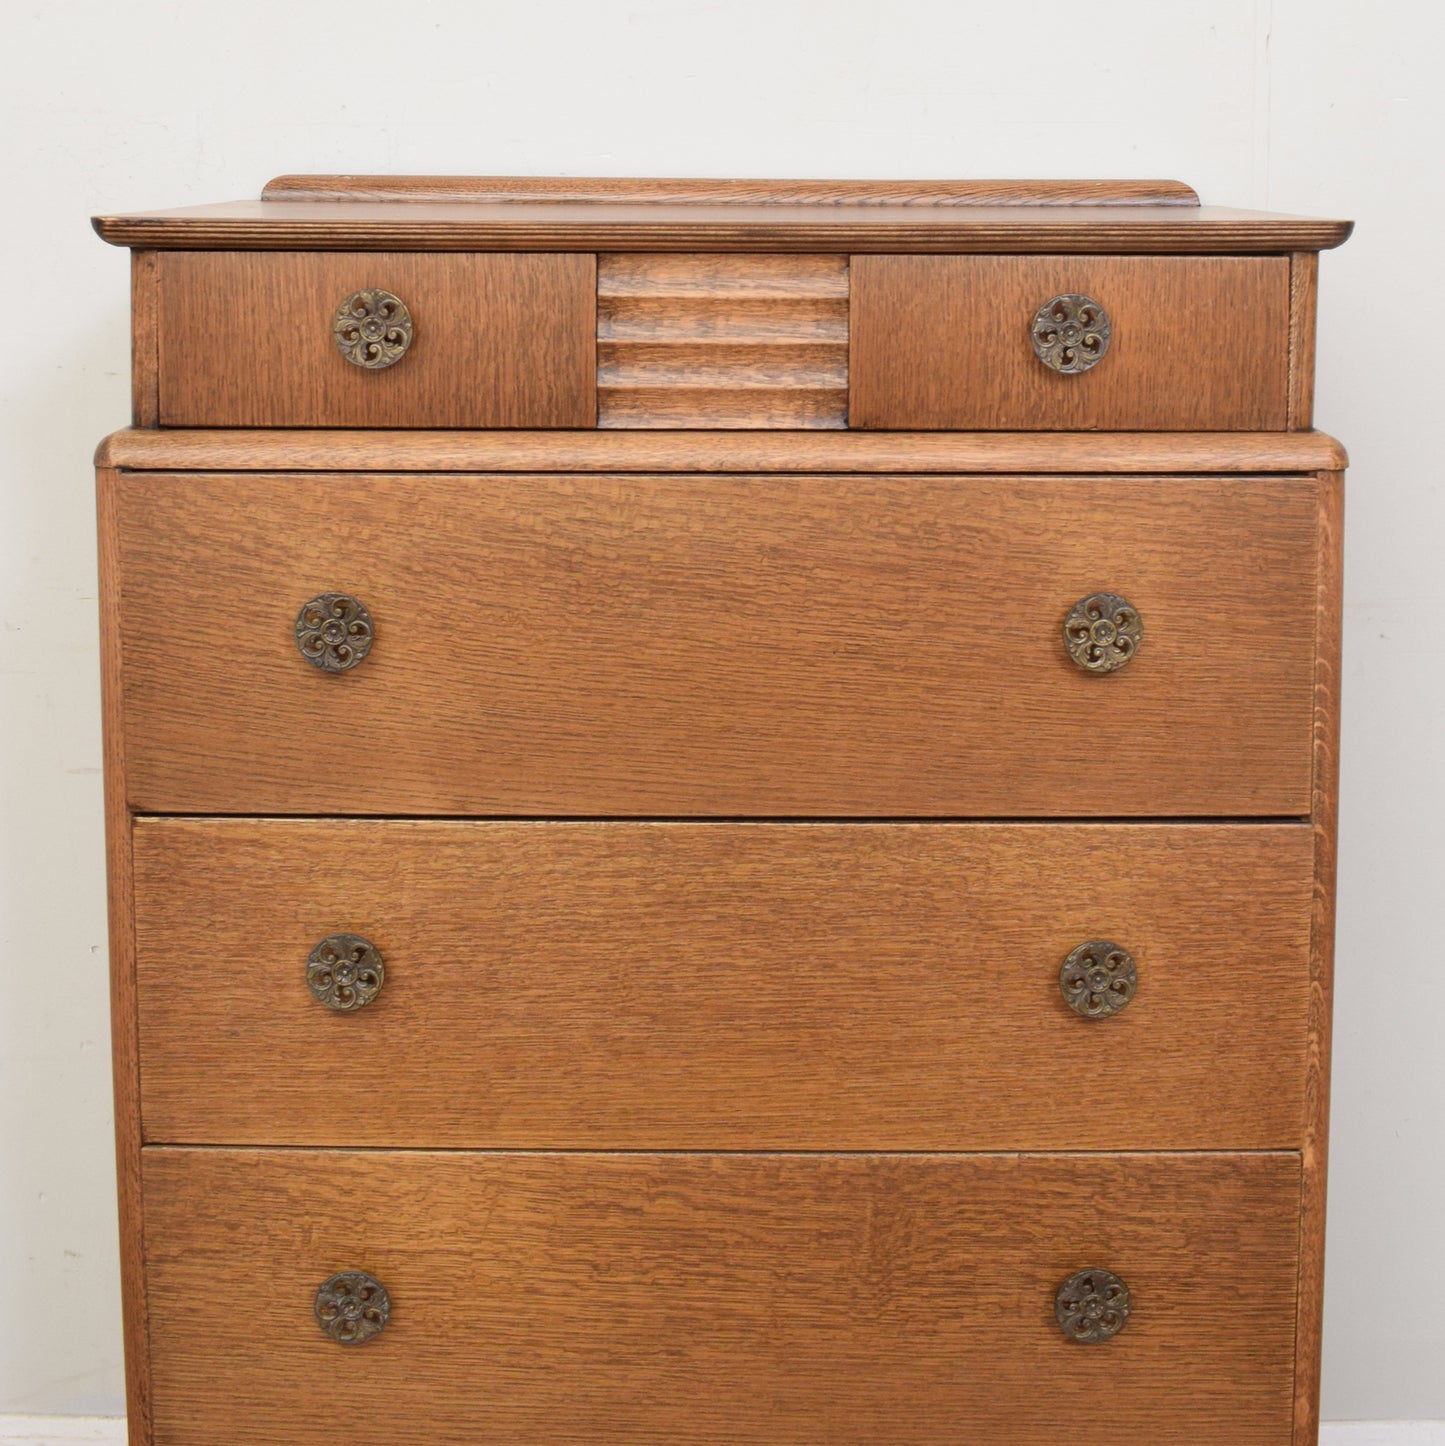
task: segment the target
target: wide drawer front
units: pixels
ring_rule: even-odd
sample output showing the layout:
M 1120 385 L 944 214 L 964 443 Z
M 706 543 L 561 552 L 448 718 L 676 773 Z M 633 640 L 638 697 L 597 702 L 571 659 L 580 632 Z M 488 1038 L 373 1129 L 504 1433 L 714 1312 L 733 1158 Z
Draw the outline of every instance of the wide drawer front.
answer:
M 595 258 L 590 255 L 162 251 L 157 259 L 159 416 L 162 425 L 245 427 L 592 427 L 595 422 Z
M 1304 1103 L 1312 853 L 1306 825 L 768 825 L 139 820 L 134 835 L 143 1129 L 149 1142 L 461 1147 L 921 1149 L 1279 1148 L 1300 1144 Z
M 826 1443 L 1023 1446 L 1077 1436 L 1081 1419 L 1107 1418 L 1109 1440 L 1287 1446 L 1291 1429 L 1299 1193 L 1296 1155 L 1039 1157 L 339 1153 L 160 1149 L 145 1152 L 144 1210 L 153 1401 L 157 1446 L 212 1446 L 221 1420 L 228 1438 L 259 1446 L 357 1440 L 400 1446 L 473 1446 L 477 1442 Z M 1059 1326 L 1059 1288 L 1083 1270 L 1093 1274 L 1064 1293 L 1067 1322 L 1091 1299 L 1103 1302 L 1101 1335 L 1127 1316 L 1116 1335 L 1086 1345 Z M 331 1332 L 371 1338 L 342 1346 Z
M 1290 263 L 1286 257 L 917 256 L 860 255 L 851 266 L 850 425 L 856 428 L 986 430 L 1277 430 L 1287 426 L 1290 340 Z
M 132 807 L 153 812 L 795 816 L 1300 815 L 1310 807 L 1318 484 L 1304 478 L 180 475 L 119 474 L 116 488 L 127 785 Z M 1114 598 L 1090 621 L 1078 604 L 1101 593 Z

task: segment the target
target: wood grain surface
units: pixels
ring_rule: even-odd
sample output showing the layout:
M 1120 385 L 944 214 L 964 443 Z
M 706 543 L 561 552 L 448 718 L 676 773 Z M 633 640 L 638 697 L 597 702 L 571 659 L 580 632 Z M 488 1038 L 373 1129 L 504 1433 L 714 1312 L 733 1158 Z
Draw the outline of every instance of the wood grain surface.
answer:
M 1289 388 L 1289 426 L 1296 431 L 1312 427 L 1315 382 L 1317 300 L 1319 258 L 1316 252 L 1299 252 L 1290 257 L 1291 297 Z
M 725 204 L 972 206 L 977 205 L 1199 205 L 1198 195 L 1190 186 L 1175 180 L 827 180 L 326 175 L 285 175 L 271 180 L 263 189 L 262 200 L 324 200 L 461 201 L 489 203 L 543 199 L 554 202 L 599 202 Z
M 154 251 L 136 250 L 132 255 L 131 320 L 132 354 L 132 421 L 136 428 L 155 428 L 159 426 L 158 315 L 158 285 L 159 257 Z
M 489 1148 L 1042 1149 L 1299 1149 L 1302 1139 L 1314 846 L 1308 825 L 709 825 L 140 819 L 136 831 L 136 918 L 145 1137 L 150 1142 Z M 305 984 L 305 959 L 318 940 L 337 932 L 361 933 L 382 951 L 387 981 L 375 1002 L 344 1016 L 315 1003 Z M 1059 967 L 1077 944 L 1102 938 L 1135 955 L 1140 992 L 1114 1020 L 1080 1020 L 1060 996 Z M 375 1060 L 383 1072 L 363 1111 L 336 1110 L 336 1062 L 343 1055 Z M 1079 1087 L 1104 1059 L 1129 1096 L 1126 1111 L 1079 1109 Z M 219 991 L 213 960 L 240 960 Z
M 1319 1421 L 1334 970 L 1340 716 L 1344 521 L 1344 476 L 1338 473 L 1322 476 L 1319 521 L 1318 653 L 1314 717 L 1315 732 L 1312 819 L 1315 836 L 1315 886 L 1310 961 L 1310 1000 L 1303 1177 L 1296 1429 L 1293 1446 L 1315 1446 Z
M 123 1342 L 126 1373 L 126 1409 L 133 1446 L 150 1446 L 151 1419 L 149 1329 L 142 1218 L 140 1058 L 137 1013 L 132 819 L 125 802 L 125 732 L 122 721 L 124 683 L 120 637 L 118 555 L 114 476 L 103 472 L 96 478 L 101 684 L 112 1072 Z
M 332 476 L 313 480 L 326 525 L 308 525 L 293 478 L 126 474 L 118 479 L 129 800 L 141 812 L 229 813 L 811 816 L 1303 815 L 1309 811 L 1316 560 L 1316 479 Z M 1145 618 L 1140 656 L 1110 677 L 1082 673 L 1064 651 L 1061 624 L 1076 599 L 1103 588 L 1129 596 Z M 303 661 L 292 638 L 296 611 L 312 596 L 334 590 L 357 595 L 372 611 L 378 641 L 355 672 L 327 676 Z
M 850 424 L 855 428 L 966 429 L 1275 430 L 1289 422 L 1290 262 L 1284 257 L 1100 257 L 1002 256 L 857 256 L 852 263 Z M 1070 293 L 1085 294 L 1101 304 L 1111 321 L 1112 339 L 1106 355 L 1088 372 L 1064 376 L 1040 362 L 1029 336 L 1036 312 L 1050 297 Z
M 97 466 L 139 470 L 226 471 L 245 469 L 288 471 L 386 470 L 391 471 L 731 472 L 792 471 L 927 473 L 1205 473 L 1310 472 L 1343 468 L 1348 460 L 1340 442 L 1322 433 L 1029 433 L 725 432 L 503 431 L 491 432 L 347 430 L 122 430 L 109 436 L 97 449 Z
M 627 255 L 598 257 L 598 426 L 605 428 L 845 428 L 848 399 L 848 268 L 847 257 L 779 255 Z
M 1353 222 L 1186 205 L 938 205 L 696 204 L 673 200 L 649 204 L 545 201 L 352 201 L 328 199 L 252 201 L 93 217 L 96 233 L 112 244 L 139 247 L 229 250 L 532 252 L 711 251 L 985 254 L 1013 252 L 1055 254 L 1281 254 L 1339 246 L 1351 233 Z
M 956 1441 L 1019 1446 L 1072 1437 L 1096 1408 L 1118 1442 L 1282 1446 L 1290 1440 L 1300 1161 L 1294 1154 L 1134 1156 L 473 1155 L 151 1149 L 146 1152 L 147 1245 L 152 1281 L 157 1446 L 214 1446 L 217 1423 L 249 1446 L 367 1439 L 393 1446 L 472 1446 L 481 1442 L 920 1446 Z M 1131 1286 L 1132 1314 L 1122 1334 L 1097 1347 L 1068 1342 L 1052 1319 L 1056 1287 L 1081 1267 L 1111 1268 Z M 316 1286 L 338 1269 L 366 1269 L 389 1289 L 392 1320 L 371 1343 L 341 1348 L 319 1331 L 311 1309 Z
M 160 257 L 160 420 L 165 425 L 221 427 L 349 426 L 364 427 L 586 427 L 595 423 L 595 258 L 589 255 L 260 254 L 240 252 L 175 252 Z M 332 324 L 338 307 L 350 294 L 369 287 L 392 291 L 409 307 L 415 340 L 400 362 L 373 372 L 346 361 L 333 342 Z
M 415 1446 L 508 1442 L 1035 1446 L 1094 1430 L 1131 1443 L 1314 1446 L 1318 1427 L 1334 921 L 1343 449 L 1312 426 L 1318 257 L 1351 223 L 1207 208 L 1180 182 L 892 182 L 285 176 L 256 201 L 95 219 L 132 258 L 134 424 L 97 453 L 112 1009 L 127 1405 L 135 1446 L 299 1446 L 330 1438 Z M 1140 657 L 1113 678 L 1080 674 L 1058 637 L 1068 604 L 1104 588 L 1130 596 L 1146 621 Z M 299 604 L 325 589 L 361 595 L 378 625 L 372 657 L 341 679 L 310 670 L 291 641 Z M 1060 291 L 1095 295 L 1113 318 L 1111 354 L 1084 377 L 1059 378 L 1034 359 L 1027 322 Z M 365 374 L 336 353 L 329 326 L 341 298 L 372 285 L 411 306 L 418 338 L 401 366 Z M 1080 1021 L 1058 996 L 1059 961 L 1087 937 L 1114 938 L 1139 960 L 1139 996 L 1117 1020 Z M 388 961 L 382 997 L 353 1016 L 325 1011 L 303 982 L 310 946 L 343 929 L 374 938 Z M 1129 1328 L 1104 1348 L 1068 1344 L 1051 1319 L 1058 1282 L 1084 1265 L 1118 1270 L 1134 1292 Z M 393 1293 L 393 1321 L 374 1345 L 344 1351 L 315 1328 L 314 1288 L 343 1268 L 373 1270 Z

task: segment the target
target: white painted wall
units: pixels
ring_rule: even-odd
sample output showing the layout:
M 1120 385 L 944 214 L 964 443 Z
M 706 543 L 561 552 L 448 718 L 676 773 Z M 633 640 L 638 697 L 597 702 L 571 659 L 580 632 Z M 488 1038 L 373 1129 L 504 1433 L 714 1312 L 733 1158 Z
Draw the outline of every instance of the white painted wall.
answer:
M 1181 176 L 1213 202 L 1356 216 L 1358 237 L 1323 260 L 1319 418 L 1351 447 L 1340 965 L 1324 1410 L 1332 1418 L 1445 1418 L 1445 1229 L 1445 1052 L 1438 1043 L 1445 1005 L 1438 899 L 1445 874 L 1445 674 L 1439 618 L 1445 597 L 1445 500 L 1439 444 L 1441 181 L 1438 73 L 1445 17 L 1438 4 L 1333 0 L 1024 0 L 706 0 L 511 0 L 225 0 L 10 0 L 5 31 L 0 478 L 0 1413 L 114 1413 L 122 1402 L 108 1072 L 90 451 L 127 417 L 127 260 L 90 234 L 90 212 L 251 196 L 271 174 L 289 170 L 784 176 Z

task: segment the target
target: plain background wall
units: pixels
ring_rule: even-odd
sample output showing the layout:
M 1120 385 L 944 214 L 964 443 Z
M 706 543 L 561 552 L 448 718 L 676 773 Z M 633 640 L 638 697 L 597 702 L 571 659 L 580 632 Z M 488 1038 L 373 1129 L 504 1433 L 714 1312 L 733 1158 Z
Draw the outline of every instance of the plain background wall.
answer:
M 1438 1042 L 1445 1001 L 1437 902 L 1445 872 L 1445 669 L 1442 665 L 1445 521 L 1439 441 L 1441 183 L 1438 66 L 1445 34 L 1441 6 L 1328 0 L 1048 0 L 1010 4 L 934 0 L 784 0 L 378 3 L 373 0 L 81 0 L 9 4 L 5 24 L 3 344 L 0 348 L 0 1395 L 0 1413 L 119 1413 L 122 1398 L 110 1115 L 91 458 L 96 440 L 128 419 L 128 258 L 90 233 L 91 212 L 249 197 L 279 171 L 894 177 L 1180 176 L 1211 202 L 1357 217 L 1357 237 L 1322 261 L 1318 420 L 1350 446 L 1339 972 L 1324 1405 L 1330 1418 L 1445 1418 L 1444 1052 Z M 1247 973 L 1206 979 L 1249 1009 Z M 1247 635 L 1210 644 L 1247 651 Z

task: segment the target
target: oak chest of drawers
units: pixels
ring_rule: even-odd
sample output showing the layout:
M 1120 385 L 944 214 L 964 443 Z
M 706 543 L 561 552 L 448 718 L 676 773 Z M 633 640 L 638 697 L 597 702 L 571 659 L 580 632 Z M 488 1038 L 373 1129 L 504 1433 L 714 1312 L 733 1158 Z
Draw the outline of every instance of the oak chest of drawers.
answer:
M 1204 208 L 1178 183 L 573 182 L 285 177 L 258 203 L 98 219 L 103 237 L 134 249 L 134 423 L 98 453 L 117 1105 L 131 1440 L 148 1446 L 525 1443 L 976 1443 L 1039 1446 L 1101 1419 L 1115 1441 L 1300 1446 L 1316 1437 L 1327 1106 L 1343 451 L 1311 426 L 1316 261 L 1347 224 Z

